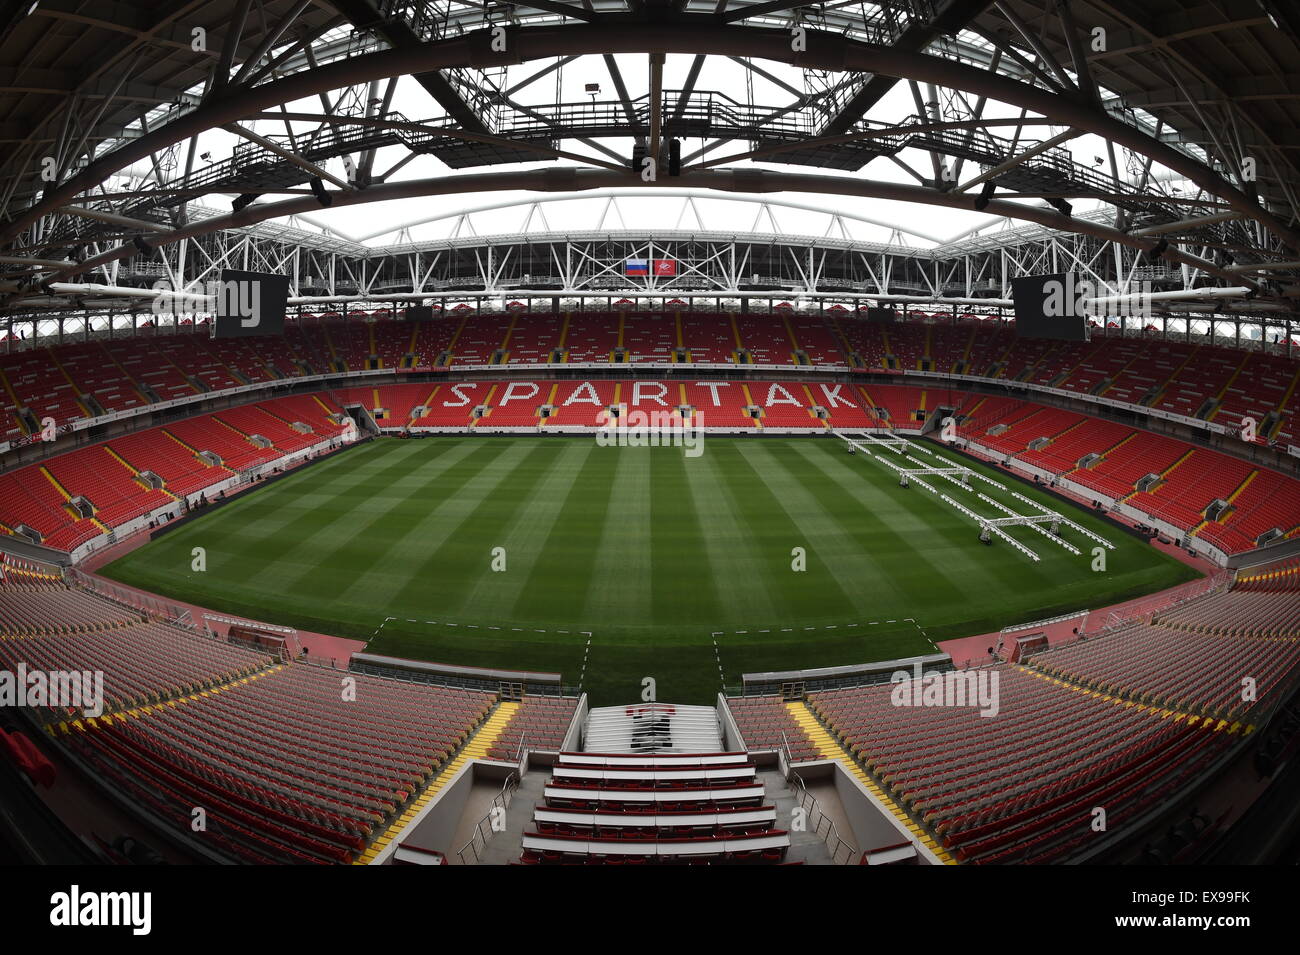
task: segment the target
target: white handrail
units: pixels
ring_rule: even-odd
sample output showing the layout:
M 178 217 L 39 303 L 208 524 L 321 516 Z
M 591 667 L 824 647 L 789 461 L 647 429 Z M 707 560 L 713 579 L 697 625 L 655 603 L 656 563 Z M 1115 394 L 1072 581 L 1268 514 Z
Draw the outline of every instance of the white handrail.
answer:
M 480 842 L 484 849 L 492 833 L 496 831 L 492 828 L 491 819 L 499 808 L 504 813 L 509 807 L 514 792 L 521 782 L 518 774 L 512 771 L 507 777 L 500 792 L 493 798 L 491 807 L 485 815 L 475 823 L 473 836 L 457 853 L 462 864 L 467 865 L 465 854 L 467 850 L 473 850 L 474 864 L 481 863 Z

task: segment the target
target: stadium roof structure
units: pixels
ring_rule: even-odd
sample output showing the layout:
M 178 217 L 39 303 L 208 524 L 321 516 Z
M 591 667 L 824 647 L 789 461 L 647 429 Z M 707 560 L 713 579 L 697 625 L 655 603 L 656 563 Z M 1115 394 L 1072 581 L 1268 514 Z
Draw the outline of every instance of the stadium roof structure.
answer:
M 202 282 L 205 271 L 183 261 L 220 260 L 213 236 L 259 234 L 279 221 L 347 255 L 359 253 L 338 231 L 307 224 L 314 214 L 380 202 L 466 194 L 468 209 L 491 203 L 491 194 L 663 190 L 770 196 L 777 193 L 903 201 L 1021 225 L 991 234 L 986 224 L 933 244 L 935 256 L 986 253 L 1025 241 L 1077 235 L 1091 244 L 1081 256 L 1116 295 L 1127 291 L 1137 270 L 1159 262 L 1177 272 L 1182 290 L 1219 288 L 1212 307 L 1243 315 L 1262 306 L 1294 316 L 1300 283 L 1300 13 L 1277 0 L 1183 3 L 1166 0 L 920 0 L 810 4 L 779 0 L 550 0 L 481 4 L 449 0 L 194 0 L 148 4 L 114 0 L 19 0 L 0 18 L 0 309 L 11 315 L 86 307 L 74 286 L 143 287 L 122 265 L 171 253 L 166 272 L 186 287 Z M 602 78 L 576 100 L 561 93 L 559 74 L 585 64 Z M 1079 162 L 1066 146 L 1082 137 L 1098 137 L 1094 163 Z M 226 159 L 203 161 L 214 132 L 234 143 Z M 690 139 L 702 145 L 681 150 L 679 170 L 669 143 Z M 238 196 L 230 213 L 213 208 L 218 196 Z M 715 82 L 720 63 L 744 81 Z M 416 98 L 398 92 L 403 77 L 423 91 Z M 401 157 L 385 169 L 375 159 L 384 149 Z M 415 120 L 394 108 L 400 102 L 425 115 Z M 416 158 L 436 175 L 412 176 Z

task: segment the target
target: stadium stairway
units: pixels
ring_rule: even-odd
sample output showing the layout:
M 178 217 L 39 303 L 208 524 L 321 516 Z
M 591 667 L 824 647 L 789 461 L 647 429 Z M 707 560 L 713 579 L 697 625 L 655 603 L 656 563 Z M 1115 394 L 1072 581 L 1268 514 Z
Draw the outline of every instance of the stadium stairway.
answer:
M 480 850 L 477 865 L 506 865 L 516 862 L 520 855 L 523 835 L 532 825 L 535 808 L 545 803 L 545 791 L 551 777 L 546 771 L 531 771 L 523 777 L 507 809 L 502 829 L 492 835 Z M 786 857 L 786 863 L 812 865 L 831 864 L 830 853 L 821 835 L 811 830 L 789 832 L 790 844 Z M 756 775 L 767 791 L 767 803 L 775 807 L 778 819 L 791 819 L 797 803 L 784 778 L 774 769 L 760 769 Z M 460 862 L 453 855 L 448 860 L 452 865 Z
M 407 827 L 461 769 L 469 761 L 487 757 L 491 748 L 513 719 L 520 706 L 517 702 L 502 701 L 480 726 L 455 756 L 440 771 L 383 834 L 377 836 L 355 861 L 353 865 L 368 865 Z
M 859 782 L 929 850 L 946 865 L 958 864 L 953 856 L 941 847 L 935 838 L 899 807 L 883 788 L 876 783 L 866 771 L 834 738 L 804 701 L 790 701 L 786 705 L 791 717 L 808 736 L 823 758 L 834 759 L 842 763 L 851 776 Z

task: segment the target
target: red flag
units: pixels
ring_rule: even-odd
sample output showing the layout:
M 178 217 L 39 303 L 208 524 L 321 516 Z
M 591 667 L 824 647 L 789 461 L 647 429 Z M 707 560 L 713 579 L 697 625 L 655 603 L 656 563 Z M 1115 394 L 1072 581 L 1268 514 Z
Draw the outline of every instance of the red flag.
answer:
M 675 276 L 677 273 L 677 264 L 675 260 L 671 259 L 655 259 L 653 262 L 653 274 L 657 276 Z

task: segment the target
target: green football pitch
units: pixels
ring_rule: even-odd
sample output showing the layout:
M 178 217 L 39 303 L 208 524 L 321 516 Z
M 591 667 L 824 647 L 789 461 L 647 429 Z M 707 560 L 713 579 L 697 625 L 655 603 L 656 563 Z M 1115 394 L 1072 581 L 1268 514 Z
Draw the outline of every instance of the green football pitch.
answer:
M 1076 556 L 1027 527 L 1009 532 L 1041 555 L 1036 563 L 1003 541 L 981 544 L 975 523 L 915 484 L 903 490 L 893 472 L 831 438 L 706 438 L 698 458 L 678 448 L 602 447 L 583 437 L 440 437 L 363 443 L 204 515 L 113 562 L 102 573 L 125 583 L 222 611 L 309 630 L 368 640 L 371 652 L 459 664 L 563 672 L 566 684 L 582 684 L 597 705 L 638 700 L 644 677 L 654 678 L 658 700 L 702 703 L 747 672 L 856 663 L 933 652 L 932 642 L 1111 603 L 1192 579 L 1196 572 L 1145 543 L 1067 504 L 986 468 L 1009 490 L 978 489 L 1021 512 L 1012 490 L 1059 510 L 1114 544 L 1103 571 L 1093 570 L 1092 542 L 1072 530 L 1064 535 L 1083 552 Z M 997 510 L 936 476 L 927 479 L 982 515 L 999 516 Z M 206 571 L 190 569 L 196 546 L 206 551 Z

